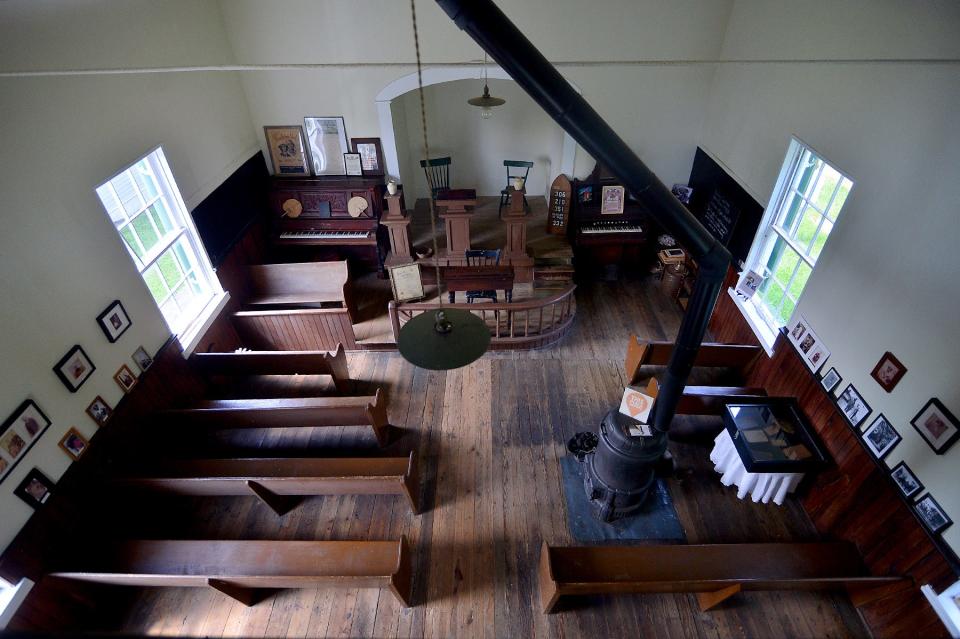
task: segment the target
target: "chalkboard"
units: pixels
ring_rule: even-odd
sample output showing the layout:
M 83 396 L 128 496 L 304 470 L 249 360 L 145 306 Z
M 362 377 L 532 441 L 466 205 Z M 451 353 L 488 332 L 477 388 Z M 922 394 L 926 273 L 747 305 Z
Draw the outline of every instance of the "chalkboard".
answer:
M 240 239 L 253 222 L 267 211 L 267 182 L 269 174 L 262 153 L 258 152 L 247 161 L 220 185 L 191 212 L 199 234 L 213 266 L 218 266 L 230 250 Z
M 702 149 L 697 148 L 688 185 L 694 190 L 688 208 L 719 242 L 728 248 L 735 261 L 743 262 L 749 252 L 765 208 L 751 196 L 728 172 Z

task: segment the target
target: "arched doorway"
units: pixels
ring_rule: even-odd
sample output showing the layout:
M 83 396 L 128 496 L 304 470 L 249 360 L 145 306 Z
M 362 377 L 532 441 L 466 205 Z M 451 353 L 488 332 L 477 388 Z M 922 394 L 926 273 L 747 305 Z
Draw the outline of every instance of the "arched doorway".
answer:
M 396 79 L 384 87 L 376 96 L 377 110 L 387 173 L 403 181 L 400 171 L 400 165 L 391 106 L 392 101 L 401 96 L 418 88 L 417 72 Z M 424 86 L 432 85 L 460 80 L 476 80 L 481 76 L 478 66 L 454 66 L 454 67 L 425 68 L 422 73 Z M 573 175 L 576 146 L 575 140 L 564 130 L 561 157 L 559 171 L 569 176 Z M 487 72 L 489 78 L 508 80 L 512 80 L 504 70 L 497 66 L 489 66 Z M 577 87 L 571 84 L 575 90 L 580 91 Z

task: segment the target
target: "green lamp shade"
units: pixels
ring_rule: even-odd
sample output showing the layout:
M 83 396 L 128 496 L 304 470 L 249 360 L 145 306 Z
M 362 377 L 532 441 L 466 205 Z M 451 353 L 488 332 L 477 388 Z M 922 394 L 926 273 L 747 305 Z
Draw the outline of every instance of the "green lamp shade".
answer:
M 400 331 L 398 342 L 398 349 L 403 357 L 416 366 L 432 370 L 447 370 L 459 368 L 470 364 L 485 353 L 490 343 L 490 330 L 482 319 L 467 310 L 445 308 L 441 311 L 422 313 L 409 320 Z

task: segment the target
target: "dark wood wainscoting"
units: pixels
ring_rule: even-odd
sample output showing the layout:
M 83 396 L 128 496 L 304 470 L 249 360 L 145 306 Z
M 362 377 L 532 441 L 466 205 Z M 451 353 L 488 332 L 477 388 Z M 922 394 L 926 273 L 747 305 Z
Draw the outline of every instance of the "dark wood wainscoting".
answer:
M 913 578 L 914 585 L 892 587 L 869 598 L 854 598 L 854 603 L 876 637 L 948 637 L 947 632 L 919 589 L 922 584 L 932 584 L 939 592 L 958 578 L 948 559 L 937 547 L 896 491 L 886 471 L 875 462 L 818 381 L 808 370 L 786 338 L 780 335 L 773 357 L 760 356 L 747 372 L 746 385 L 763 387 L 771 395 L 795 396 L 806 416 L 817 430 L 836 465 L 818 474 L 801 496 L 801 503 L 819 532 L 829 538 L 848 540 L 856 545 L 873 574 L 903 574 Z M 724 290 L 721 295 L 710 323 L 710 329 L 717 342 L 757 344 L 757 340 L 735 304 Z M 728 275 L 728 285 L 736 280 Z

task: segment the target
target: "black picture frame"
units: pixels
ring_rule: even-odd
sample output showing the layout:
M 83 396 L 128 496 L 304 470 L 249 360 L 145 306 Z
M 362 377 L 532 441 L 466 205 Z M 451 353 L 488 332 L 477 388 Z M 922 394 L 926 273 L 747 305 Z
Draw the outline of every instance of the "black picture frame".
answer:
M 78 344 L 73 346 L 61 360 L 60 359 L 52 369 L 64 385 L 73 393 L 77 392 L 90 377 L 97 368 L 81 346 Z
M 153 359 L 142 345 L 135 350 L 131 357 L 142 373 L 146 372 L 152 365 L 154 360 Z
M 353 177 L 359 177 L 363 176 L 362 157 L 360 153 L 347 152 L 343 154 L 344 169 L 345 175 Z
M 915 511 L 920 519 L 932 534 L 940 534 L 950 526 L 953 522 L 943 509 L 936 501 L 931 494 L 928 493 L 914 504 Z
M 17 408 L 0 426 L 0 483 L 4 480 L 17 465 L 24 459 L 31 448 L 50 426 L 52 422 L 32 399 L 26 399 Z
M 837 398 L 836 403 L 838 408 L 848 422 L 854 429 L 859 430 L 859 428 L 866 420 L 872 412 L 872 409 L 852 383 L 849 383 L 841 394 Z M 856 404 L 852 405 L 844 398 L 850 391 L 863 406 L 866 410 L 855 422 L 854 418 L 849 414 L 847 409 Z M 859 414 L 859 410 L 854 415 Z
M 922 493 L 925 488 L 924 486 L 909 467 L 905 461 L 900 461 L 891 471 L 891 477 L 906 498 L 911 499 Z
M 53 491 L 55 484 L 38 469 L 34 467 L 18 485 L 14 491 L 14 494 L 33 508 L 37 509 L 41 506 L 46 503 Z
M 821 379 L 821 384 L 828 394 L 832 393 L 833 390 L 839 386 L 843 379 L 839 374 L 835 367 L 831 367 Z M 828 387 L 828 381 L 831 377 L 832 374 L 836 379 Z
M 954 415 L 937 398 L 931 398 L 910 422 L 913 427 L 936 454 L 940 455 L 945 453 L 960 437 L 960 423 Z M 936 437 L 930 429 L 934 426 L 930 425 L 931 415 L 938 414 L 947 422 L 942 425 L 946 430 L 943 437 Z
M 384 156 L 380 138 L 373 137 L 371 138 L 351 138 L 351 145 L 353 152 L 361 154 L 362 164 L 362 176 L 385 176 L 385 169 Z
M 902 437 L 889 420 L 881 413 L 880 413 L 863 433 L 864 444 L 877 459 L 882 460 L 897 446 L 902 439 Z
M 130 327 L 132 323 L 120 300 L 114 300 L 104 311 L 97 316 L 97 322 L 110 343 L 115 343 Z

